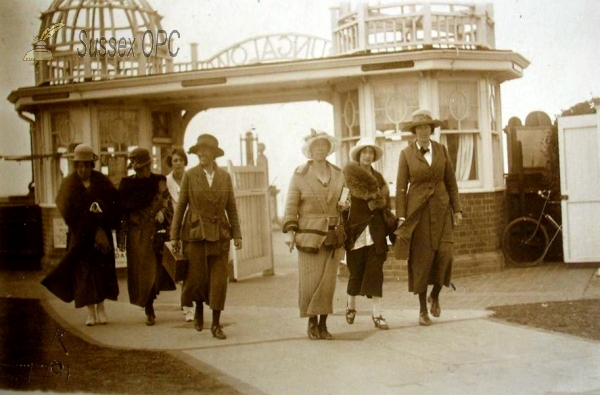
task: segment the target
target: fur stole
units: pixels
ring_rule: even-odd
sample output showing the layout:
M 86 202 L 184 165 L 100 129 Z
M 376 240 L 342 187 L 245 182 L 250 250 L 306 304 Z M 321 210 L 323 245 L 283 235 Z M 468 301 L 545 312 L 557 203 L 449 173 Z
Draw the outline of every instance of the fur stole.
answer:
M 132 210 L 144 207 L 150 205 L 156 196 L 160 191 L 159 181 L 167 182 L 165 176 L 152 173 L 149 178 L 142 179 L 135 176 L 135 175 L 121 179 L 119 187 L 123 209 L 128 210 Z
M 346 179 L 346 183 L 350 191 L 350 195 L 354 198 L 368 201 L 370 210 L 373 210 L 383 208 L 387 206 L 386 198 L 386 194 L 380 186 L 380 182 L 374 173 L 367 171 L 358 164 L 354 162 L 350 162 L 345 166 L 343 171 Z M 382 187 L 387 188 L 384 182 Z

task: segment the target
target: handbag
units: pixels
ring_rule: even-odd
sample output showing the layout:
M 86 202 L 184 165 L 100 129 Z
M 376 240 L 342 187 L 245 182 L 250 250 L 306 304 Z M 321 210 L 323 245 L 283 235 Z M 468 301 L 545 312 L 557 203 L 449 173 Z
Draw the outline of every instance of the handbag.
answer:
M 346 235 L 344 226 L 341 214 L 339 217 L 339 222 L 333 229 L 329 229 L 326 235 L 325 239 L 323 243 L 324 247 L 331 249 L 338 249 L 344 246 L 346 239 Z

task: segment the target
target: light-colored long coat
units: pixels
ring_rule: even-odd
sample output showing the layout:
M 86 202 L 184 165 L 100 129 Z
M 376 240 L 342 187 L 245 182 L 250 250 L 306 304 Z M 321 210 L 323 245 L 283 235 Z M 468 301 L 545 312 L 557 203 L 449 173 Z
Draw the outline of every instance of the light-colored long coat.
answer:
M 290 184 L 286 202 L 283 232 L 296 231 L 296 246 L 298 251 L 299 289 L 299 307 L 300 317 L 308 317 L 333 313 L 333 297 L 335 291 L 337 268 L 343 253 L 343 249 L 331 250 L 322 246 L 329 227 L 338 224 L 340 214 L 336 206 L 345 184 L 343 173 L 338 167 L 330 164 L 330 179 L 328 187 L 324 187 L 310 170 L 311 161 L 295 170 Z
M 309 171 L 311 160 L 309 162 L 296 168 L 289 186 L 285 209 L 283 230 L 285 234 L 291 230 L 296 231 L 296 245 L 299 250 L 307 252 L 316 252 L 322 245 L 329 227 L 336 225 L 340 215 L 336 206 L 345 183 L 341 169 L 329 163 L 331 174 L 327 197 L 322 194 L 323 187 L 317 178 Z
M 442 240 L 452 242 L 452 229 L 444 226 L 445 222 L 452 213 L 462 211 L 454 170 L 445 146 L 432 140 L 433 154 L 432 164 L 430 166 L 417 148 L 416 142 L 412 143 L 401 152 L 399 160 L 397 179 L 396 204 L 396 215 L 406 219 L 400 228 L 395 250 L 397 259 L 408 259 L 412 234 L 421 217 L 421 208 L 428 204 L 430 213 L 430 224 L 431 246 L 438 246 Z

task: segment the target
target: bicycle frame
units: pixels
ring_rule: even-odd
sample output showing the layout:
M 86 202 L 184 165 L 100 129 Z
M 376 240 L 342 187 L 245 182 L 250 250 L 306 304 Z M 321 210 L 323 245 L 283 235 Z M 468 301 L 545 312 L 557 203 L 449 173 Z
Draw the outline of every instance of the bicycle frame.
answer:
M 538 191 L 538 195 L 544 199 L 544 204 L 537 220 L 537 227 L 528 240 L 526 240 L 526 244 L 532 241 L 540 226 L 543 226 L 542 219 L 545 218 L 556 230 L 554 234 L 550 239 L 543 253 L 542 258 L 546 255 L 550 247 L 557 236 L 562 230 L 562 225 L 557 222 L 550 214 L 546 213 L 546 207 L 550 201 L 550 197 L 551 191 L 543 191 Z M 550 202 L 553 203 L 561 203 L 557 201 L 558 202 Z

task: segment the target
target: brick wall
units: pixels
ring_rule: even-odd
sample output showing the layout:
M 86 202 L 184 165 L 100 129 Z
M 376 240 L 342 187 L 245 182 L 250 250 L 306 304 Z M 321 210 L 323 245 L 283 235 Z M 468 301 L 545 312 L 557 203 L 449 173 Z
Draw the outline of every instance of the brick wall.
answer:
M 457 277 L 501 270 L 504 266 L 504 261 L 500 246 L 500 241 L 505 224 L 505 206 L 504 191 L 498 192 L 461 194 L 460 197 L 463 208 L 463 221 L 460 227 L 456 228 L 454 234 L 454 252 L 455 260 L 453 268 L 453 276 Z M 386 280 L 405 280 L 407 276 L 406 262 L 396 260 L 391 250 L 384 266 L 384 276 Z M 344 266 L 340 272 L 342 276 L 347 275 L 347 270 Z

